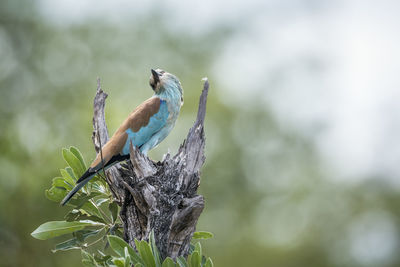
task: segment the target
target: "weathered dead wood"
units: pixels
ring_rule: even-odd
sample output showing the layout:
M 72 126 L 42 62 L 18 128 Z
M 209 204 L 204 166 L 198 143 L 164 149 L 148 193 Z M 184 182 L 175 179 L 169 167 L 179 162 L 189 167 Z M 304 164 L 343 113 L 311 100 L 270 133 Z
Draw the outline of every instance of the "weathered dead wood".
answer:
M 92 140 L 97 154 L 100 150 L 100 141 L 103 146 L 107 142 L 109 138 L 107 126 L 105 120 L 105 101 L 108 96 L 101 88 L 100 79 L 99 77 L 97 80 L 97 89 L 96 94 L 94 100 L 94 106 L 93 125 Z M 120 206 L 123 202 L 123 197 L 125 192 L 125 188 L 122 182 L 121 176 L 118 170 L 120 168 L 120 164 L 118 164 L 106 171 L 106 180 L 108 184 L 115 200 Z
M 204 207 L 204 197 L 196 194 L 200 181 L 200 169 L 205 162 L 204 149 L 205 145 L 204 124 L 207 97 L 209 85 L 206 79 L 200 99 L 197 118 L 176 155 L 172 156 L 168 153 L 161 162 L 154 162 L 144 155 L 137 149 L 131 146 L 130 160 L 107 171 L 107 180 L 116 202 L 121 206 L 120 216 L 123 222 L 125 239 L 131 246 L 135 248 L 134 239 L 147 240 L 151 231 L 154 231 L 157 246 L 163 259 L 167 256 L 175 258 L 181 255 L 186 256 L 189 250 L 190 241 L 195 230 L 198 219 Z M 94 111 L 93 124 L 94 130 L 92 138 L 96 151 L 99 151 L 98 133 L 102 144 L 108 141 L 108 135 L 104 111 L 107 94 L 102 91 L 98 80 L 97 92 L 94 101 Z

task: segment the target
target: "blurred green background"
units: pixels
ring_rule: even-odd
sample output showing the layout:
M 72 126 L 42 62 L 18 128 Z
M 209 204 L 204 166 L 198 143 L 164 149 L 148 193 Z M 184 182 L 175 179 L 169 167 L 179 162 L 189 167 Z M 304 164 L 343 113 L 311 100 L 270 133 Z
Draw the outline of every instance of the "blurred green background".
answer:
M 53 1 L 7 0 L 0 3 L 0 266 L 80 266 L 80 252 L 72 251 L 53 254 L 50 250 L 58 240 L 42 241 L 33 239 L 29 234 L 42 222 L 62 219 L 65 209 L 45 199 L 44 192 L 64 165 L 60 149 L 72 145 L 79 147 L 88 162 L 95 157 L 91 140 L 92 103 L 96 88 L 96 78 L 101 77 L 103 89 L 109 94 L 106 106 L 106 119 L 111 134 L 132 109 L 152 94 L 148 81 L 150 69 L 159 67 L 178 76 L 184 88 L 185 103 L 175 129 L 161 145 L 149 154 L 154 159 L 159 159 L 169 150 L 174 154 L 193 123 L 202 86 L 201 77 L 208 76 L 211 85 L 206 116 L 206 163 L 203 169 L 200 191 L 206 198 L 206 206 L 198 224 L 198 230 L 212 231 L 216 237 L 203 243 L 205 253 L 213 259 L 216 266 L 400 266 L 400 182 L 400 149 L 398 138 L 400 131 L 399 96 L 399 5 L 397 1 L 317 1 L 284 1 L 270 0 L 181 2 L 177 1 Z

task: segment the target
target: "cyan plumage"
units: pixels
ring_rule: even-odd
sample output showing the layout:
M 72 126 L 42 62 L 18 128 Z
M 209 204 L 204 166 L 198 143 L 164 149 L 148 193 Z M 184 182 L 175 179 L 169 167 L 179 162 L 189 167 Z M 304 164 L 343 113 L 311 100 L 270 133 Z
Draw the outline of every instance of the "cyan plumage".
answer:
M 155 94 L 136 108 L 121 125 L 102 149 L 103 162 L 101 162 L 101 155 L 99 153 L 86 172 L 77 180 L 77 184 L 67 195 L 62 201 L 60 205 L 65 205 L 73 196 L 77 192 L 99 171 L 104 167 L 106 169 L 118 162 L 125 160 L 129 158 L 130 146 L 131 143 L 145 154 L 151 149 L 158 145 L 170 132 L 174 126 L 183 102 L 183 91 L 179 81 L 174 75 L 159 69 L 155 70 L 151 69 L 152 74 L 150 78 L 150 84 Z

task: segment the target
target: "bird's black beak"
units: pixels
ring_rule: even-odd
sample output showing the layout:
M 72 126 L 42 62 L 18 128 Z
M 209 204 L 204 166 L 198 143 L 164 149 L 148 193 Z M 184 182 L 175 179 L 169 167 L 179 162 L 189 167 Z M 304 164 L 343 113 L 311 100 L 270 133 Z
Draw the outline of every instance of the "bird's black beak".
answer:
M 153 69 L 151 69 L 152 74 L 153 76 L 154 82 L 155 84 L 159 83 L 160 79 L 159 78 L 159 74 Z

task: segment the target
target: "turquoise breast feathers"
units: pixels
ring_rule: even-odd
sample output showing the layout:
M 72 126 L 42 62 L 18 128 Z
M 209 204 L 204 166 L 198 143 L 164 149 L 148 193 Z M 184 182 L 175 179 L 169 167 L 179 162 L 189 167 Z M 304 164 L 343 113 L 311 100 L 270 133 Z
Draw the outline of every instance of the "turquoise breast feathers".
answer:
M 125 155 L 130 153 L 130 145 L 131 141 L 135 147 L 140 147 L 141 151 L 146 153 L 149 149 L 145 151 L 142 150 L 142 146 L 148 142 L 153 137 L 154 133 L 159 132 L 164 126 L 165 128 L 169 115 L 168 106 L 165 100 L 160 100 L 160 106 L 159 111 L 150 118 L 149 123 L 145 126 L 140 128 L 140 130 L 134 133 L 130 128 L 125 132 L 129 135 L 121 153 Z M 155 144 L 156 145 L 159 143 Z

